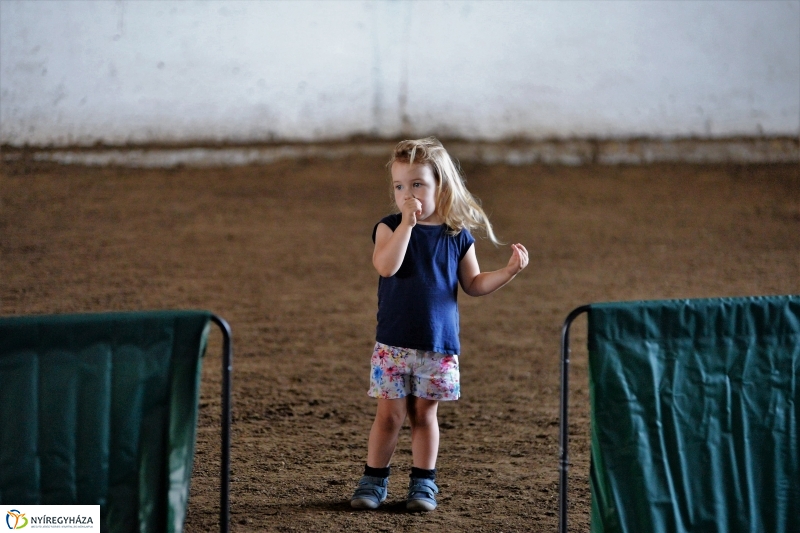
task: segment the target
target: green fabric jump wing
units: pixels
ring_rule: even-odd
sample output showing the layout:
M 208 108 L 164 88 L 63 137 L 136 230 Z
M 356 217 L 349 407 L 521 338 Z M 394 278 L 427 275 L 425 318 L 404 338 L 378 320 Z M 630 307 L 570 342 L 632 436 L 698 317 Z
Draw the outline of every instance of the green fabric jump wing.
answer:
M 620 532 L 787 533 L 800 531 L 800 307 L 800 296 L 789 296 L 592 304 L 589 311 L 589 365 L 592 420 L 592 532 Z
M 201 358 L 205 350 L 211 314 L 203 311 L 189 311 L 0 317 L 0 504 L 100 504 L 102 532 L 182 532 L 188 500 L 196 430 Z

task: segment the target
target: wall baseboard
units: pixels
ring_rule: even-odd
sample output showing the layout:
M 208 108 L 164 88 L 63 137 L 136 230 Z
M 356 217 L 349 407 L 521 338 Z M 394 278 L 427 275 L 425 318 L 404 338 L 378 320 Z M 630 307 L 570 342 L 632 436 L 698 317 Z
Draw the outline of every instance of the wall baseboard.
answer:
M 550 140 L 540 141 L 486 142 L 456 140 L 443 142 L 449 152 L 460 161 L 490 164 L 527 165 L 534 164 L 573 165 L 596 164 L 614 165 L 619 164 L 683 163 L 708 164 L 800 163 L 800 138 L 781 137 L 777 138 L 689 139 Z M 2 162 L 25 160 L 94 166 L 107 165 L 152 168 L 167 168 L 179 166 L 212 167 L 271 163 L 281 160 L 307 158 L 341 159 L 347 157 L 360 156 L 388 158 L 394 143 L 385 141 L 362 141 L 358 142 L 265 145 L 185 147 L 170 146 L 79 148 L 2 147 Z

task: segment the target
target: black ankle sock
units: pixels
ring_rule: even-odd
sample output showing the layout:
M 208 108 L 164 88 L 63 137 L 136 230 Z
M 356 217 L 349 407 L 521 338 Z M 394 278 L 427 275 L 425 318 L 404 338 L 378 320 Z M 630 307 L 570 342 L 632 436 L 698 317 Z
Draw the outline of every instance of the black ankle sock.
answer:
M 375 468 L 365 465 L 364 474 L 366 476 L 376 477 L 381 478 L 385 478 L 389 477 L 390 473 L 390 467 L 388 466 L 384 468 Z
M 410 477 L 413 478 L 419 478 L 423 479 L 436 480 L 436 469 L 432 469 L 428 470 L 415 467 L 412 467 Z

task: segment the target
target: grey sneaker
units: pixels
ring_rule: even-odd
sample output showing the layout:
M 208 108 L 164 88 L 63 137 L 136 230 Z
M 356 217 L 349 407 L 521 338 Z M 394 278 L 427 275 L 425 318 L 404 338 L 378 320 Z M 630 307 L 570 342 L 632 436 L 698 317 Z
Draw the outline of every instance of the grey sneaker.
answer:
M 434 510 L 437 505 L 435 495 L 438 491 L 438 487 L 433 480 L 418 478 L 411 478 L 408 493 L 406 506 L 407 510 L 414 512 L 426 512 Z
M 384 478 L 368 476 L 363 476 L 360 480 L 353 496 L 350 501 L 352 509 L 375 509 L 387 498 L 388 492 L 388 478 Z

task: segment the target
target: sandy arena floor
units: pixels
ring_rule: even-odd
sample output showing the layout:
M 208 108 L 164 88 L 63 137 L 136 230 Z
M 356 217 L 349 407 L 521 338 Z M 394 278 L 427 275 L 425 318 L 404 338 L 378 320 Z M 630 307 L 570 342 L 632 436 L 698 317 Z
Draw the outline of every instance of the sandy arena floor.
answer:
M 34 163 L 25 157 L 0 166 L 0 314 L 14 314 L 181 308 L 207 308 L 229 320 L 235 337 L 231 531 L 422 531 L 553 532 L 557 525 L 559 330 L 566 313 L 578 305 L 599 301 L 798 293 L 800 289 L 800 171 L 797 164 L 734 166 L 504 166 L 464 165 L 469 187 L 483 202 L 503 240 L 525 243 L 531 255 L 531 265 L 511 285 L 490 296 L 474 299 L 462 295 L 462 400 L 441 406 L 440 507 L 428 515 L 407 514 L 401 505 L 411 460 L 407 430 L 396 453 L 388 503 L 376 512 L 352 512 L 347 501 L 363 468 L 374 403 L 365 395 L 375 321 L 377 275 L 371 264 L 371 228 L 389 209 L 386 158 L 306 159 L 232 168 L 155 170 Z M 205 367 L 198 444 L 187 531 L 203 533 L 215 530 L 218 501 L 219 334 L 214 332 Z M 588 422 L 584 319 L 578 319 L 573 334 L 571 516 L 572 531 L 588 531 Z M 478 257 L 484 270 L 503 266 L 510 252 L 479 242 Z

